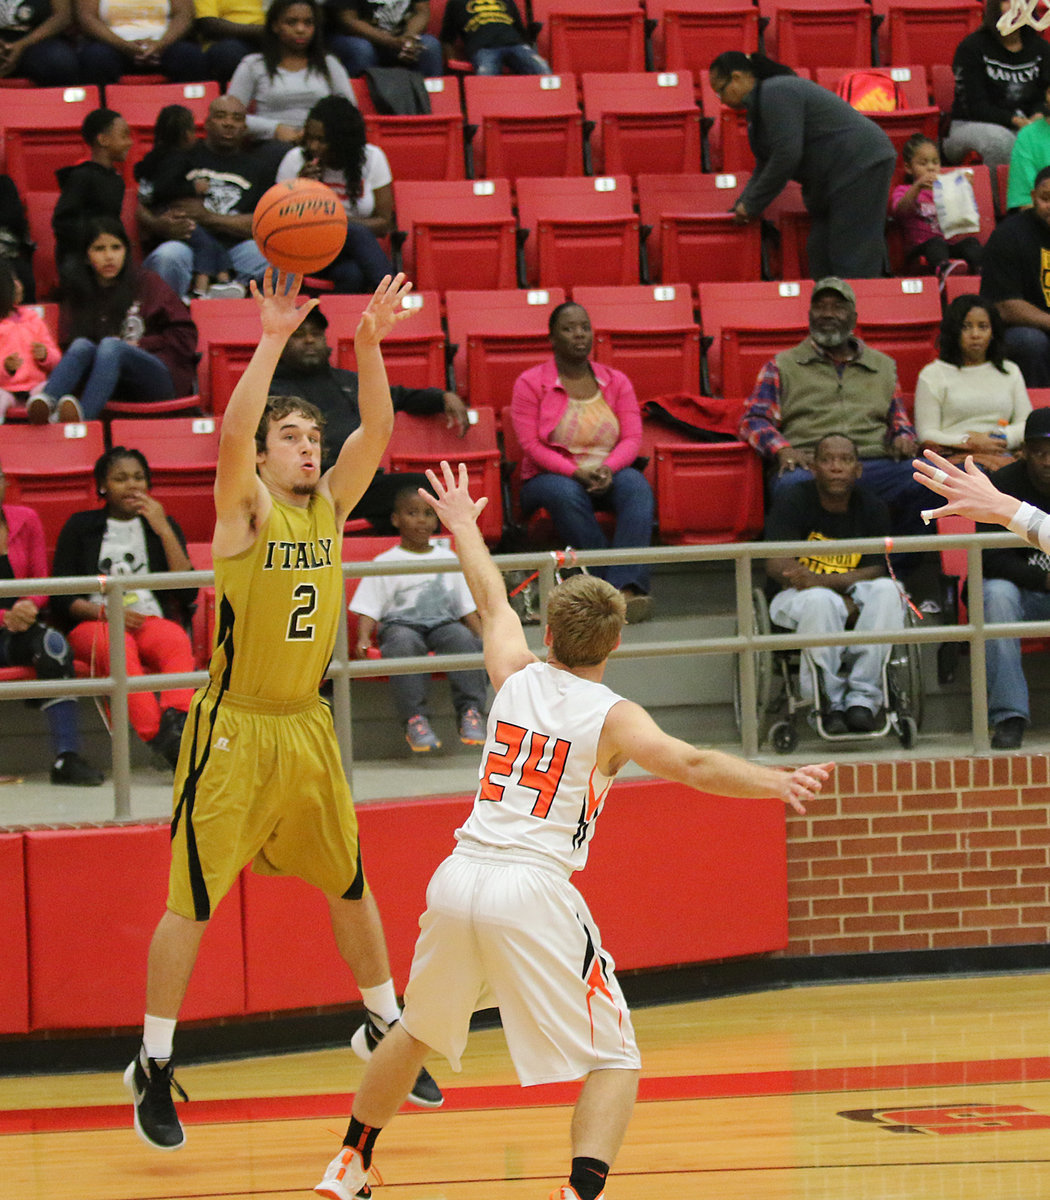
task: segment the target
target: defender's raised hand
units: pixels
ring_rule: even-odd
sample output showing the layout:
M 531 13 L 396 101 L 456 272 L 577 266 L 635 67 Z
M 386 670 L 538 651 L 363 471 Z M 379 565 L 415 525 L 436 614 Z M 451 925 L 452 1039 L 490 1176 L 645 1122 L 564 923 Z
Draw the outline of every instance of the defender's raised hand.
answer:
M 458 480 L 447 460 L 440 463 L 443 477 L 441 481 L 433 470 L 427 469 L 426 474 L 431 484 L 432 494 L 421 488 L 419 493 L 432 507 L 446 528 L 451 530 L 455 525 L 476 524 L 480 515 L 488 503 L 488 498 L 483 496 L 476 501 L 470 497 L 467 467 L 463 462 L 458 465 Z

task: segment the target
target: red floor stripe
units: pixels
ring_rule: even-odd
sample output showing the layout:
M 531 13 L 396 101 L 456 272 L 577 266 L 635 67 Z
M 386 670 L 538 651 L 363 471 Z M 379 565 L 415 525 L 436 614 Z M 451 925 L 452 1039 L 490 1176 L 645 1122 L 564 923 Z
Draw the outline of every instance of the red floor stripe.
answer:
M 1050 1056 L 1009 1059 L 773 1071 L 642 1078 L 639 1095 L 642 1101 L 675 1100 L 742 1096 L 765 1096 L 828 1092 L 846 1092 L 1050 1081 Z M 341 1094 L 198 1101 L 179 1106 L 181 1119 L 188 1125 L 323 1118 L 340 1122 L 349 1115 L 350 1093 Z M 0 1134 L 51 1133 L 121 1128 L 129 1123 L 127 1104 L 117 1105 L 0 1111 Z M 446 1088 L 444 1111 L 569 1105 L 575 1101 L 579 1084 L 540 1085 L 526 1090 L 514 1085 Z

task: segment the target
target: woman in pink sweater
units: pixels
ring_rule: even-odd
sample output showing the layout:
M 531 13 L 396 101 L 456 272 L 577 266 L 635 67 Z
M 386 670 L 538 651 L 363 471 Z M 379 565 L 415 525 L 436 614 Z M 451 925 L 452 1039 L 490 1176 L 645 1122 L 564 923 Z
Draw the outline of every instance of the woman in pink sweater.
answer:
M 0 258 L 0 424 L 11 405 L 24 401 L 44 383 L 49 373 L 58 363 L 61 353 L 50 330 L 36 308 L 22 305 L 23 289 L 21 282 L 6 261 Z
M 651 543 L 654 512 L 653 494 L 642 473 L 633 466 L 641 445 L 642 417 L 633 386 L 624 373 L 591 360 L 593 331 L 585 308 L 570 302 L 556 306 L 548 318 L 553 358 L 522 373 L 515 383 L 510 414 L 522 449 L 521 504 L 525 516 L 542 507 L 550 514 L 560 540 L 577 549 L 604 549 L 610 546 L 595 515 L 599 508 L 616 514 L 612 548 L 647 546 Z M 649 570 L 634 564 L 593 569 L 625 594 L 631 624 L 649 616 Z

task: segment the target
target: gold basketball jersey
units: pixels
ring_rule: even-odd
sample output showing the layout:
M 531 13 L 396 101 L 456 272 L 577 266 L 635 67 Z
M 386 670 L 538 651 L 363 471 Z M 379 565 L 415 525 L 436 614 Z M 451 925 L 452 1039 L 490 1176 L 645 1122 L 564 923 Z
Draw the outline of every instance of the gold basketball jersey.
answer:
M 333 651 L 338 621 L 343 611 L 343 580 L 341 570 L 341 537 L 330 502 L 315 493 L 306 507 L 289 506 L 274 499 L 271 514 L 251 547 L 238 556 L 215 559 L 217 638 L 209 669 L 212 680 L 226 693 L 269 700 L 293 701 L 316 693 Z

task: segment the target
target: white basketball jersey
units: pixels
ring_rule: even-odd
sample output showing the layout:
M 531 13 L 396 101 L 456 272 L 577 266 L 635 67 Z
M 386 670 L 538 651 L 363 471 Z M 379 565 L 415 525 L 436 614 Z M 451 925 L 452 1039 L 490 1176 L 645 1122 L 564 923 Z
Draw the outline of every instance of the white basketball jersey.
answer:
M 471 814 L 455 836 L 463 842 L 551 857 L 571 873 L 586 864 L 589 840 L 613 780 L 598 771 L 596 764 L 598 742 L 608 710 L 622 698 L 602 684 L 583 680 L 565 670 L 534 662 L 508 678 L 497 694 L 488 716 L 487 735 L 479 774 L 480 784 Z

